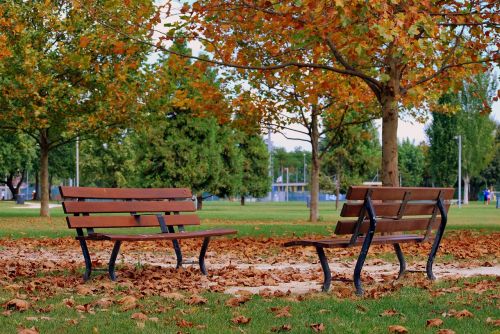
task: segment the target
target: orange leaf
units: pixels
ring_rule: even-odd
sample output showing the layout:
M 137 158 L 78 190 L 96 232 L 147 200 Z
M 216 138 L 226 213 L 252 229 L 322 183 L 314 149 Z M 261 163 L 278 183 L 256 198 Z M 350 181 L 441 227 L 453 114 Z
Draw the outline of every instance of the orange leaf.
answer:
M 81 36 L 83 37 L 80 37 L 79 45 L 81 48 L 85 48 L 89 45 L 90 41 L 91 41 L 89 37 L 85 36 Z
M 314 332 L 321 332 L 325 330 L 325 327 L 323 323 L 314 323 L 316 324 L 311 324 L 310 327 Z
M 13 309 L 23 312 L 21 311 L 25 311 L 29 308 L 30 304 L 26 301 L 21 299 L 12 299 L 6 303 L 6 308 L 9 309 Z
M 426 325 L 428 327 L 438 327 L 442 325 L 443 323 L 443 321 L 441 319 L 437 318 L 433 319 L 431 319 L 427 320 Z
M 239 316 L 234 317 L 231 321 L 236 324 L 248 324 L 250 322 L 251 318 L 248 318 L 242 315 L 237 315 Z
M 393 325 L 388 327 L 390 333 L 399 333 L 401 334 L 408 333 L 408 331 L 405 327 L 398 325 Z

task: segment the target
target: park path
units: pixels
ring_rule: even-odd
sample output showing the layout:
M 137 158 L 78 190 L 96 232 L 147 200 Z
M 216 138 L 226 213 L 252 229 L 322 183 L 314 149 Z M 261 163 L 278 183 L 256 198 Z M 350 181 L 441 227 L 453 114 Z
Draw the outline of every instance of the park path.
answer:
M 254 252 L 256 247 L 247 241 L 248 248 L 237 251 L 227 251 L 227 246 L 218 246 L 207 254 L 207 267 L 210 273 L 208 277 L 202 279 L 204 287 L 221 285 L 221 291 L 235 295 L 243 290 L 253 293 L 284 291 L 296 294 L 302 294 L 319 290 L 322 279 L 322 271 L 313 251 L 301 249 L 293 252 L 295 256 Z M 11 243 L 0 245 L 0 261 L 15 261 L 24 265 L 29 264 L 40 270 L 56 270 L 69 267 L 78 269 L 83 267 L 83 260 L 78 246 L 74 240 L 62 239 L 62 242 L 45 245 L 37 243 L 33 244 Z M 165 251 L 158 251 L 157 245 L 148 245 L 142 247 L 135 245 L 123 250 L 116 263 L 127 267 L 148 266 L 173 270 L 175 266 L 175 257 L 170 247 Z M 433 270 L 439 279 L 478 276 L 500 276 L 500 266 L 496 260 L 486 261 L 479 259 L 448 262 L 442 262 L 438 259 Z M 368 259 L 363 270 L 365 280 L 373 282 L 386 282 L 393 281 L 399 268 L 396 263 L 376 257 Z M 335 278 L 351 278 L 355 262 L 354 258 L 340 255 L 340 259 L 330 255 L 330 265 Z M 90 255 L 97 266 L 105 266 L 111 249 L 100 246 Z M 194 260 L 196 255 L 196 245 L 187 244 L 186 261 Z M 409 262 L 409 270 L 425 271 L 425 260 L 420 260 L 415 263 Z M 186 269 L 193 266 L 186 264 Z

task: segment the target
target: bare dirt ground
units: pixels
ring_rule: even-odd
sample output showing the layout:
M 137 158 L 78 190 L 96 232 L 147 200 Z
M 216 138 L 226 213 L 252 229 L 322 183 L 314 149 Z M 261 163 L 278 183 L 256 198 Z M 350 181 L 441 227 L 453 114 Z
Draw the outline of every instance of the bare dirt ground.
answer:
M 170 242 L 125 243 L 118 258 L 117 283 L 112 283 L 103 273 L 98 273 L 86 286 L 99 289 L 110 284 L 133 285 L 146 295 L 164 295 L 180 290 L 199 292 L 207 290 L 238 294 L 244 290 L 256 294 L 300 294 L 319 291 L 323 276 L 314 248 L 282 248 L 285 239 L 263 238 L 248 238 L 228 239 L 220 238 L 212 241 L 206 260 L 209 276 L 201 275 L 196 264 L 186 264 L 182 270 L 175 270 L 175 257 Z M 83 260 L 78 242 L 71 238 L 0 240 L 0 285 L 7 289 L 26 287 L 33 289 L 73 289 L 81 284 Z M 485 234 L 469 232 L 452 232 L 444 239 L 435 263 L 434 272 L 438 279 L 454 279 L 465 277 L 486 275 L 500 277 L 500 266 L 498 259 L 500 254 L 499 233 Z M 395 280 L 399 268 L 391 246 L 376 246 L 371 249 L 363 271 L 363 282 L 367 288 L 380 292 L 404 283 Z M 327 254 L 334 278 L 351 279 L 359 248 L 328 250 Z M 410 270 L 425 271 L 426 258 L 430 245 L 403 244 Z M 90 242 L 89 246 L 94 267 L 106 267 L 112 246 L 111 242 Z M 182 246 L 186 262 L 195 260 L 200 247 L 200 241 L 182 240 Z M 341 296 L 353 293 L 351 283 L 335 282 L 331 292 Z M 425 273 L 410 273 L 412 279 L 424 282 Z

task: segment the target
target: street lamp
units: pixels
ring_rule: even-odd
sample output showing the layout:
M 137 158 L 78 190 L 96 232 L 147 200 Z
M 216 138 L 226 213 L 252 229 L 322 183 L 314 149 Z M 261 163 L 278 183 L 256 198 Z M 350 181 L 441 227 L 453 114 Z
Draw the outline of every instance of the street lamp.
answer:
M 456 139 L 458 139 L 458 207 L 461 208 L 462 195 L 461 188 L 461 165 L 462 145 L 462 136 L 460 135 L 453 137 Z
M 303 156 L 303 182 L 306 183 L 306 154 L 304 151 Z
M 80 177 L 79 168 L 79 137 L 77 137 L 76 140 L 76 182 L 75 182 L 77 187 L 79 187 L 79 175 Z

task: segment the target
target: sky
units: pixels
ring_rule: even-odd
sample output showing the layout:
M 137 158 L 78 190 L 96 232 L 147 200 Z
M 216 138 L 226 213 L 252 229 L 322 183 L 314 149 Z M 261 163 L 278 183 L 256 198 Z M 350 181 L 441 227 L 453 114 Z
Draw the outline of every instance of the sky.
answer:
M 398 129 L 398 139 L 401 140 L 408 138 L 416 144 L 417 144 L 423 141 L 428 142 L 425 133 L 425 127 L 431 122 L 429 121 L 425 124 L 414 122 L 399 120 Z M 310 145 L 302 141 L 289 140 L 278 134 L 273 134 L 271 138 L 274 147 L 283 147 L 288 151 L 292 151 L 299 146 L 303 150 L 311 151 Z M 490 117 L 498 123 L 500 123 L 500 101 L 493 103 L 491 116 Z M 376 125 L 379 131 L 379 135 L 381 138 L 381 120 L 377 120 Z M 298 137 L 294 132 L 293 136 Z M 300 127 L 296 128 L 300 130 Z

